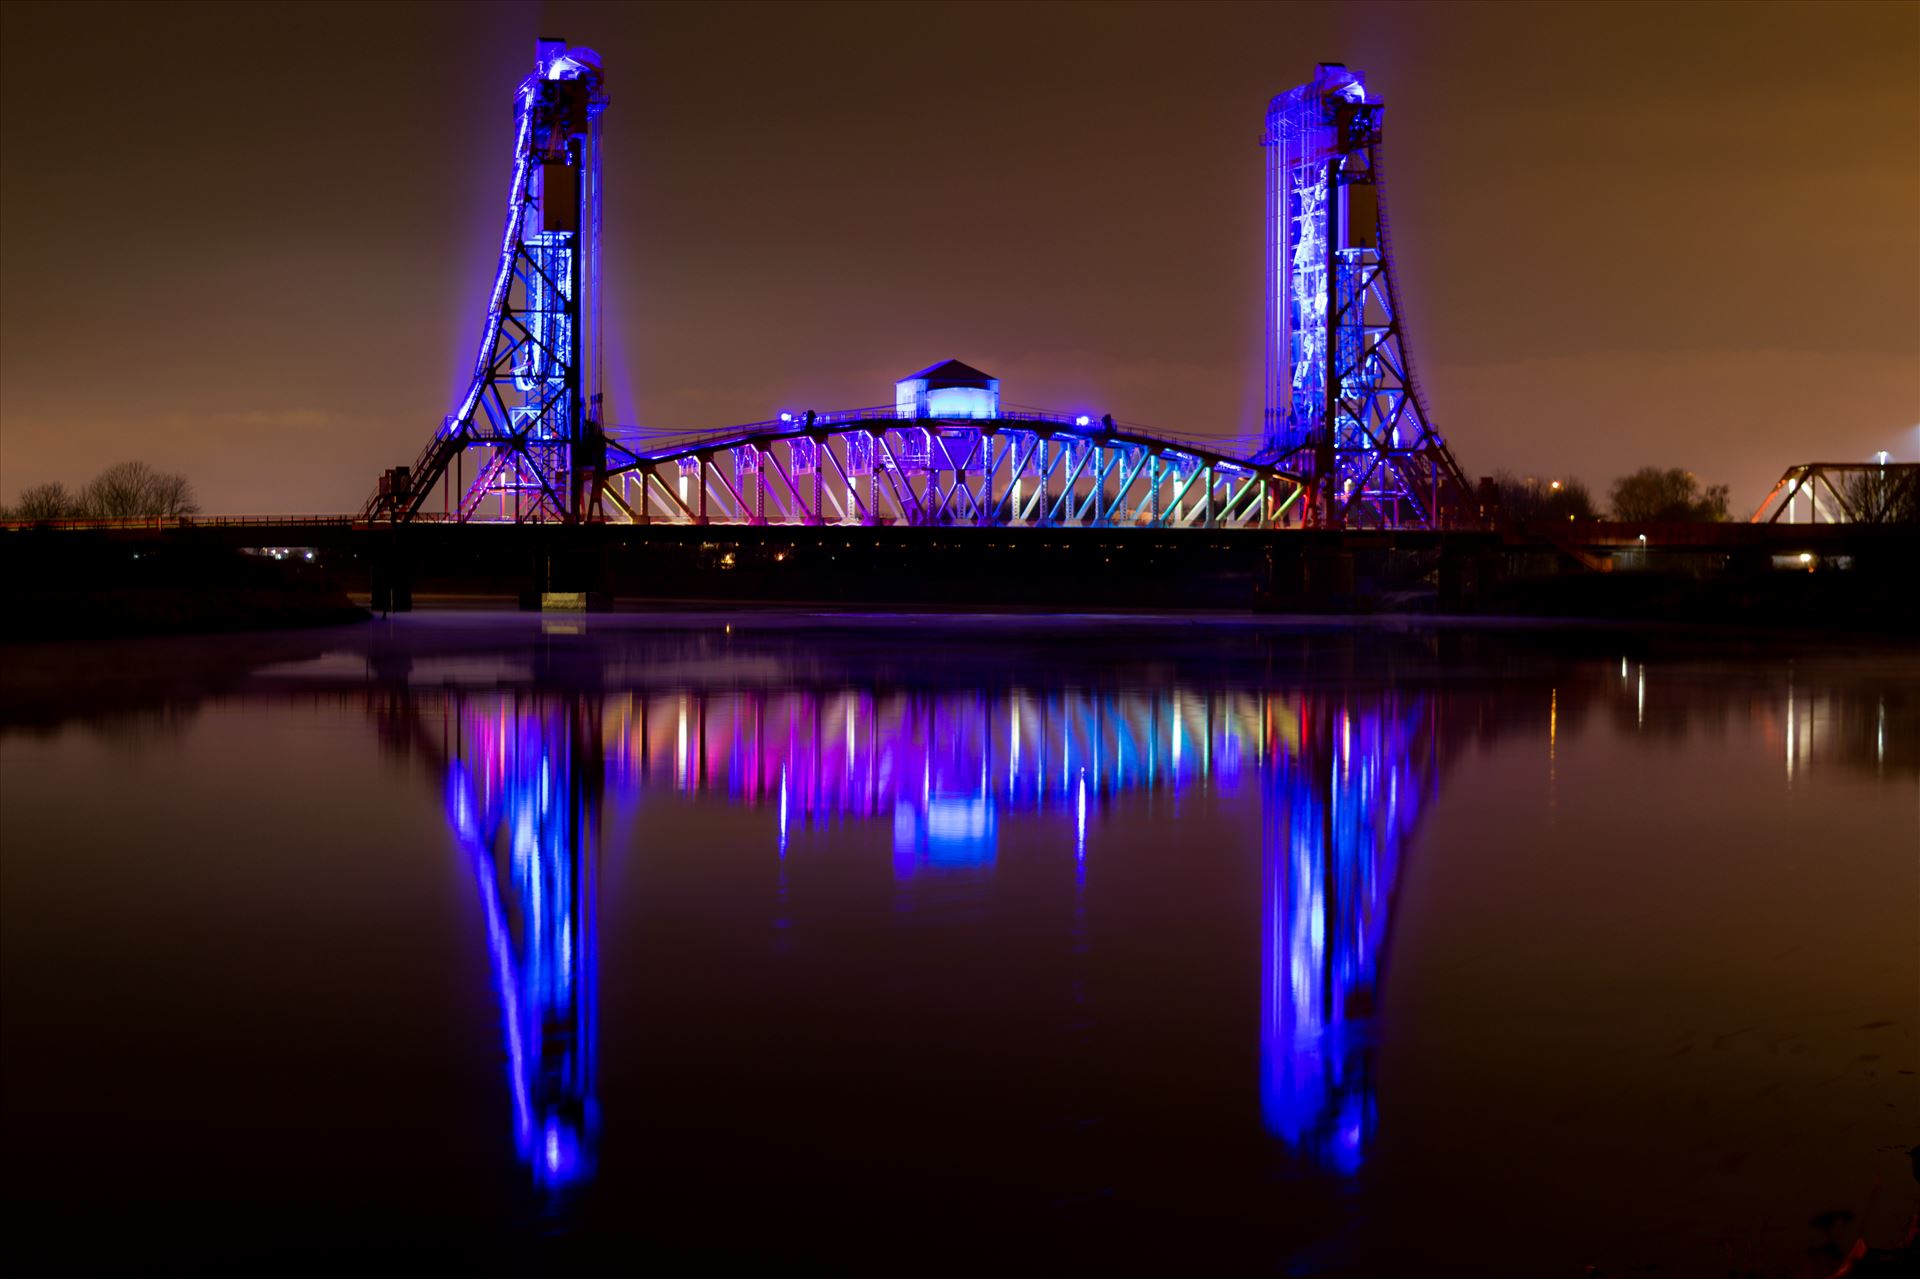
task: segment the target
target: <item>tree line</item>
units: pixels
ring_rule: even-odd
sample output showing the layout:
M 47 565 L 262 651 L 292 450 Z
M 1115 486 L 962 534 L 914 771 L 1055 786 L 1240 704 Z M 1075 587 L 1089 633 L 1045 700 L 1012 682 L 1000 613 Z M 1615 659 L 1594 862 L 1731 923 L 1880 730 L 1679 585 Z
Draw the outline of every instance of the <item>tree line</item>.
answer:
M 1645 467 L 1616 480 L 1611 487 L 1609 512 L 1615 520 L 1638 522 L 1718 521 L 1728 519 L 1729 489 L 1724 484 L 1702 488 L 1696 476 L 1680 468 Z M 1522 479 L 1502 470 L 1493 477 L 1506 516 L 1524 522 L 1602 519 L 1602 511 L 1587 486 L 1578 479 L 1540 480 L 1530 476 Z
M 1681 468 L 1644 467 L 1613 481 L 1609 496 L 1609 515 L 1621 522 L 1711 522 L 1731 519 L 1727 485 L 1702 486 L 1697 476 Z M 1519 478 L 1504 470 L 1493 477 L 1507 517 L 1524 522 L 1601 519 L 1602 512 L 1585 484 L 1576 479 L 1542 481 L 1533 477 Z M 1913 473 L 1870 468 L 1851 477 L 1841 487 L 1856 520 L 1867 523 L 1920 523 L 1920 478 Z
M 141 461 L 128 461 L 109 466 L 75 492 L 56 480 L 24 488 L 13 505 L 0 505 L 0 518 L 31 521 L 85 518 L 131 518 L 191 515 L 200 511 L 191 483 L 184 474 L 163 472 Z

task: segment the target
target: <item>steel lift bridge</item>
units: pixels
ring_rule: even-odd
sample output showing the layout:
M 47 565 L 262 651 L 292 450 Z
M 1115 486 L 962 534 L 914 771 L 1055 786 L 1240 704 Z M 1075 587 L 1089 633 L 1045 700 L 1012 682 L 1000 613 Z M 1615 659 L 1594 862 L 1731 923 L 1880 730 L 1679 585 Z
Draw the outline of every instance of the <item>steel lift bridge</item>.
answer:
M 503 239 L 470 384 L 412 466 L 389 469 L 361 512 L 364 519 L 655 524 L 1266 528 L 1293 525 L 1433 528 L 1471 520 L 1466 483 L 1426 412 L 1414 380 L 1396 300 L 1379 185 L 1380 102 L 1368 99 L 1357 73 L 1324 63 L 1312 82 L 1274 100 L 1268 114 L 1267 407 L 1263 429 L 1250 437 L 1158 432 L 1094 416 L 1001 406 L 997 380 L 952 360 L 902 380 L 893 404 L 835 412 L 806 412 L 717 431 L 668 433 L 606 427 L 603 416 L 601 117 L 607 102 L 598 55 L 556 39 L 539 41 L 534 71 L 517 89 L 512 177 Z

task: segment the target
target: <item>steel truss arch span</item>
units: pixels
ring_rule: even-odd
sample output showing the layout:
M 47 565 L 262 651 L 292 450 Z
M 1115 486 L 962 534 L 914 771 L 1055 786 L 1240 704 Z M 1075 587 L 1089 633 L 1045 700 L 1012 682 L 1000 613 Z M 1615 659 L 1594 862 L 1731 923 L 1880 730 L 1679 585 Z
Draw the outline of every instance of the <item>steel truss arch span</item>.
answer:
M 1272 527 L 1284 521 L 1305 489 L 1303 478 L 1276 466 L 1246 462 L 1189 439 L 1174 439 L 1087 418 L 1039 412 L 1008 412 L 994 419 L 905 419 L 891 406 L 763 422 L 647 449 L 617 437 L 608 441 L 606 496 L 622 518 L 633 523 L 1031 527 Z

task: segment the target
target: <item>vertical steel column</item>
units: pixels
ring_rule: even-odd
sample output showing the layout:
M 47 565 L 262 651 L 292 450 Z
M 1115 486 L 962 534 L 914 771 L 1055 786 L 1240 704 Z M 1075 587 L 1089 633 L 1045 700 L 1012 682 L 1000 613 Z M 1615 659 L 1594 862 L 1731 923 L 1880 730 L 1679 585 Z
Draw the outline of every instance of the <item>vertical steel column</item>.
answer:
M 995 436 L 983 428 L 981 432 L 982 468 L 981 491 L 976 510 L 976 524 L 984 528 L 992 523 L 994 515 L 993 504 L 994 475 L 996 467 L 993 445 Z
M 1042 527 L 1051 527 L 1050 488 L 1051 469 L 1050 465 L 1051 437 L 1039 437 L 1037 443 L 1040 462 L 1038 473 L 1038 509 L 1040 513 L 1038 523 Z
M 1324 526 L 1339 522 L 1334 500 L 1337 408 L 1336 373 L 1337 351 L 1336 331 L 1338 216 L 1339 189 L 1336 184 L 1341 159 L 1337 154 L 1326 161 L 1323 207 L 1323 236 L 1325 244 L 1324 377 L 1322 392 L 1322 430 L 1316 457 L 1316 480 L 1326 489 L 1326 504 L 1317 522 Z
M 587 236 L 587 278 L 591 307 L 591 333 L 592 337 L 590 397 L 590 420 L 598 427 L 604 427 L 603 400 L 604 342 L 601 259 L 602 207 L 601 114 L 590 107 L 589 166 L 582 189 L 591 189 L 587 199 L 587 216 L 581 223 Z
M 1108 526 L 1108 514 L 1106 510 L 1106 474 L 1115 468 L 1102 443 L 1092 447 L 1095 465 L 1092 480 L 1092 527 L 1101 528 Z

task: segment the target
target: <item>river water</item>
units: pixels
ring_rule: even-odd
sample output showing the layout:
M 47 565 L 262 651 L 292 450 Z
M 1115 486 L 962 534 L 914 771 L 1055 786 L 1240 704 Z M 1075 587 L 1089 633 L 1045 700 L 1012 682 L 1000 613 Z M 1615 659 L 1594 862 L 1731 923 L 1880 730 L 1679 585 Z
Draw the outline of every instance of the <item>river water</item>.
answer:
M 1064 1268 L 1310 1274 L 1824 1273 L 1856 1235 L 1888 1245 L 1917 1203 L 1907 1152 L 1920 1136 L 1920 663 L 1911 650 L 1630 631 L 1173 619 L 848 616 L 747 613 L 659 617 L 420 614 L 334 632 L 9 649 L 0 708 L 5 1205 L 9 1249 L 52 1263 L 305 1260 L 420 1245 L 509 1267 L 807 1260 L 841 1271 Z

